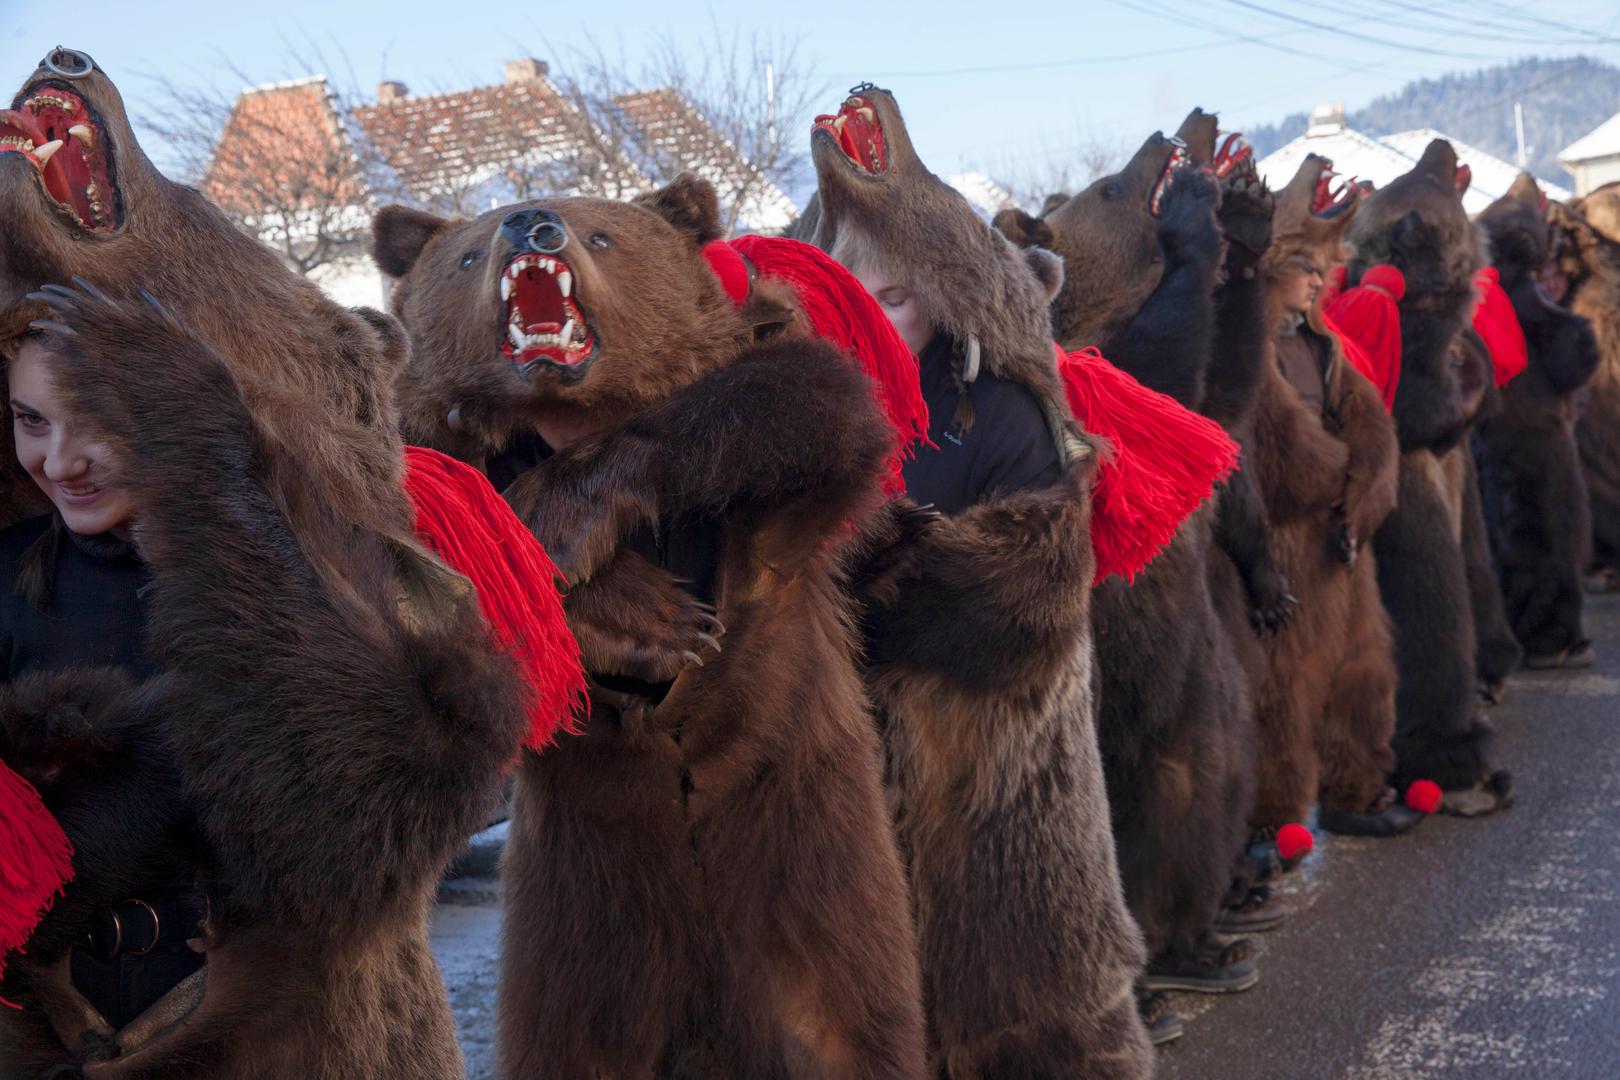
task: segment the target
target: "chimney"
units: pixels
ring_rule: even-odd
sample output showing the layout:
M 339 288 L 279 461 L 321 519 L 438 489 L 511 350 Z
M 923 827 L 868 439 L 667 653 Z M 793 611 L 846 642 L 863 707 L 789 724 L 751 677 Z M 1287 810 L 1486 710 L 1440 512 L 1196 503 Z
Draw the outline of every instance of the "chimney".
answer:
M 548 66 L 546 62 L 530 58 L 515 60 L 509 60 L 504 63 L 505 80 L 507 85 L 512 85 L 538 81 L 548 74 Z
M 396 81 L 385 81 L 378 84 L 377 89 L 377 99 L 379 104 L 388 104 L 404 100 L 408 92 L 406 85 L 402 82 Z
M 1344 110 L 1342 101 L 1316 105 L 1311 111 L 1306 137 L 1336 134 L 1345 129 Z

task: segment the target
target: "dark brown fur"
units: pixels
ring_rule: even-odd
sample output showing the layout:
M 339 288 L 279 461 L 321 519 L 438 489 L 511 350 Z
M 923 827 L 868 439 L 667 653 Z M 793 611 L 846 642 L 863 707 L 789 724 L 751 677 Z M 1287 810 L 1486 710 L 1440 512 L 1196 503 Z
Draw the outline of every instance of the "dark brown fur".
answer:
M 571 580 L 570 621 L 584 619 L 604 651 L 586 656 L 593 674 L 638 667 L 633 650 L 681 621 L 666 570 L 623 561 L 622 538 L 632 526 L 706 513 L 722 523 L 715 607 L 726 628 L 723 651 L 700 666 L 684 663 L 663 700 L 598 688 L 586 733 L 522 764 L 506 861 L 507 907 L 497 1015 L 501 1068 L 511 1076 L 923 1076 L 921 997 L 902 872 L 883 808 L 875 737 L 855 667 L 840 569 L 851 526 L 872 510 L 885 430 L 867 382 L 849 359 L 794 334 L 753 345 L 754 325 L 726 299 L 699 248 L 718 233 L 718 203 L 710 185 L 684 176 L 637 205 L 571 198 L 524 205 L 554 210 L 569 232 L 562 257 L 601 347 L 581 377 L 565 377 L 542 362 L 523 375 L 494 351 L 504 326 L 496 278 L 510 253 L 499 230 L 508 209 L 424 230 L 421 218 L 389 210 L 376 222 L 379 262 L 403 274 L 394 301 L 417 347 L 400 389 L 407 427 L 476 460 L 499 449 L 511 433 L 550 419 L 594 419 L 606 427 L 519 476 L 505 494 Z M 597 589 L 627 590 L 625 604 L 643 605 L 650 586 L 651 608 L 578 601 Z M 444 422 L 459 407 L 458 432 Z
M 910 869 L 936 1069 L 951 1078 L 1145 1077 L 1152 1056 L 1130 990 L 1143 961 L 1141 938 L 1122 901 L 1096 740 L 1093 655 L 1088 612 L 1094 564 L 1089 541 L 1089 492 L 1096 453 L 1068 417 L 1053 359 L 1046 307 L 1062 274 L 1049 253 L 1021 252 L 983 222 L 917 158 L 895 101 L 886 91 L 859 89 L 880 120 L 890 168 L 878 177 L 859 171 L 825 135 L 814 138 L 821 210 L 815 242 L 859 266 L 880 266 L 912 289 L 937 326 L 958 341 L 979 340 L 987 370 L 1025 385 L 1045 407 L 1068 473 L 1054 488 L 987 501 L 948 519 L 928 520 L 896 545 L 879 543 L 858 586 L 867 603 L 868 684 L 884 723 L 890 804 Z
M 120 478 L 141 508 L 134 537 L 155 577 L 149 621 L 150 649 L 164 673 L 141 687 L 102 686 L 112 697 L 97 704 L 110 730 L 141 731 L 140 746 L 160 745 L 179 774 L 208 853 L 199 877 L 212 911 L 203 933 L 208 959 L 201 984 L 177 992 L 187 1011 L 154 1033 L 88 1031 L 85 1042 L 53 1047 L 38 1008 L 68 1037 L 74 1004 L 51 949 L 31 950 L 6 981 L 26 1009 L 3 1017 L 33 1067 L 90 1057 L 84 1075 L 100 1078 L 327 1076 L 451 1078 L 462 1073 L 449 1008 L 426 938 L 437 876 L 465 838 L 482 824 L 526 719 L 515 673 L 492 649 L 465 581 L 431 561 L 405 562 L 389 539 L 354 528 L 336 512 L 337 496 L 303 456 L 286 449 L 252 413 L 227 362 L 173 318 L 150 305 L 82 297 L 53 316 L 67 326 L 54 377 L 76 409 L 98 428 L 128 466 Z M 95 857 L 79 887 L 105 882 L 106 894 L 68 903 L 44 925 L 124 900 L 108 862 L 167 856 L 165 844 L 131 842 L 131 825 L 154 806 L 155 793 L 127 792 L 127 804 L 85 814 L 91 787 L 59 778 L 46 788 L 81 854 Z M 34 686 L 17 685 L 8 702 L 7 727 L 42 719 Z M 438 567 L 434 577 L 411 576 L 416 565 Z
M 1296 617 L 1270 644 L 1269 674 L 1258 703 L 1261 738 L 1259 793 L 1253 823 L 1266 830 L 1302 820 L 1318 796 L 1326 810 L 1365 812 L 1384 796 L 1393 761 L 1389 745 L 1395 722 L 1395 673 L 1388 619 L 1379 600 L 1370 539 L 1394 507 L 1397 451 L 1393 423 L 1369 382 L 1347 362 L 1337 338 L 1326 331 L 1315 309 L 1299 332 L 1313 335 L 1329 349 L 1322 416 L 1302 400 L 1277 367 L 1273 337 L 1267 336 L 1255 455 L 1280 563 L 1301 603 Z M 1313 155 L 1278 196 L 1275 237 L 1262 266 L 1271 287 L 1290 259 L 1303 254 L 1324 271 L 1344 259 L 1340 238 L 1356 211 L 1354 202 L 1329 218 L 1311 212 L 1312 192 L 1327 163 Z M 1283 317 L 1274 300 L 1268 306 L 1268 327 L 1277 328 Z

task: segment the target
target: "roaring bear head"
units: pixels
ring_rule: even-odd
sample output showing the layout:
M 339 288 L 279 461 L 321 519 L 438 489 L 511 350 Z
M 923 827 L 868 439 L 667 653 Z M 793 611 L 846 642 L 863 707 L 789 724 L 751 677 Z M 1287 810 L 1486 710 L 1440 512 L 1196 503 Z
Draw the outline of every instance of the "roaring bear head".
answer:
M 702 250 L 723 231 L 714 187 L 688 174 L 631 203 L 584 197 L 544 199 L 503 207 L 469 220 L 448 220 L 397 205 L 381 209 L 374 223 L 374 259 L 396 282 L 391 305 L 411 334 L 412 355 L 395 389 L 406 437 L 474 461 L 502 447 L 515 431 L 546 420 L 612 422 L 634 414 L 731 359 L 752 340 L 753 326 L 723 291 Z
M 169 181 L 154 167 L 137 142 L 116 86 L 86 53 L 58 47 L 44 58 L 0 118 L 0 347 L 47 311 L 24 297 L 44 283 L 65 283 L 79 275 L 114 296 L 131 296 L 137 288 L 149 289 L 229 364 L 263 423 L 335 486 L 333 496 L 358 515 L 367 507 L 385 507 L 393 517 L 407 514 L 399 484 L 401 452 L 394 425 L 390 386 L 406 355 L 405 337 L 395 321 L 379 312 L 343 310 L 235 225 L 194 189 Z
M 1546 213 L 1547 200 L 1532 175 L 1522 171 L 1505 194 L 1487 207 L 1477 218 L 1487 240 L 1491 262 L 1501 273 L 1503 287 L 1511 293 L 1520 276 L 1537 274 L 1552 256 L 1552 228 Z
M 1038 220 L 1014 211 L 998 216 L 997 224 L 1017 242 L 1047 245 L 1063 259 L 1065 274 L 1062 288 L 1052 306 L 1057 339 L 1069 348 L 1100 344 L 1132 318 L 1156 287 L 1162 274 L 1162 255 L 1156 230 L 1159 203 L 1174 171 L 1189 160 L 1182 142 L 1155 132 L 1119 173 L 1097 179 L 1086 190 L 1046 209 Z
M 872 268 L 906 283 L 936 326 L 960 342 L 979 341 L 986 365 L 996 373 L 1057 393 L 1051 358 L 1052 334 L 1048 306 L 1063 278 L 1063 268 L 1051 251 L 1021 251 L 981 218 L 963 196 L 926 168 L 915 151 L 897 104 L 889 92 L 866 83 L 854 89 L 836 113 L 817 118 L 812 133 L 812 153 L 818 177 L 819 214 L 810 240 L 852 269 Z
M 1331 161 L 1311 153 L 1301 163 L 1294 177 L 1275 196 L 1272 241 L 1261 262 L 1262 272 L 1273 280 L 1283 272 L 1291 260 L 1303 257 L 1323 274 L 1348 261 L 1352 254 L 1343 239 L 1356 216 L 1362 190 L 1354 184 L 1341 184 L 1335 189 Z
M 1348 235 L 1356 252 L 1349 266 L 1348 283 L 1355 284 L 1368 266 L 1386 262 L 1398 267 L 1408 284 L 1403 309 L 1427 310 L 1439 313 L 1467 312 L 1472 302 L 1474 273 L 1484 264 L 1480 235 L 1464 209 L 1462 199 L 1471 178 L 1468 166 L 1460 166 L 1452 145 L 1439 139 L 1432 141 L 1415 167 L 1366 199 Z

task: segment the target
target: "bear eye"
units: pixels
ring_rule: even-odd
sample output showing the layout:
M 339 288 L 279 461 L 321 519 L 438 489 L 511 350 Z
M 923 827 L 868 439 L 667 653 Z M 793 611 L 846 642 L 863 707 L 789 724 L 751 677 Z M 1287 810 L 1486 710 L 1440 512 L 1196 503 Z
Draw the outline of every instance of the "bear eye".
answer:
M 1110 199 L 1118 197 L 1121 192 L 1119 184 L 1115 182 L 1111 182 L 1106 184 L 1103 191 L 1104 197 Z
M 588 237 L 589 243 L 595 247 L 606 250 L 612 248 L 612 240 L 607 234 L 600 232 L 594 232 Z
M 479 250 L 472 250 L 465 253 L 460 260 L 459 265 L 459 270 L 465 270 L 483 257 L 483 252 Z

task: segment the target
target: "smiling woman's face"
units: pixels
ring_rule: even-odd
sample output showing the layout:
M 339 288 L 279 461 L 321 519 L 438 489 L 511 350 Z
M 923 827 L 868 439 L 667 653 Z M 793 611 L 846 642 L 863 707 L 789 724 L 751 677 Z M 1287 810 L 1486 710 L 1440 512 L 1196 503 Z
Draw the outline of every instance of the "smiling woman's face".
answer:
M 127 493 L 110 481 L 111 456 L 108 447 L 92 439 L 82 425 L 72 417 L 47 377 L 49 342 L 36 337 L 26 338 L 8 368 L 9 395 L 16 452 L 20 463 L 58 510 L 68 528 L 84 536 L 110 532 L 124 537 L 135 509 Z

